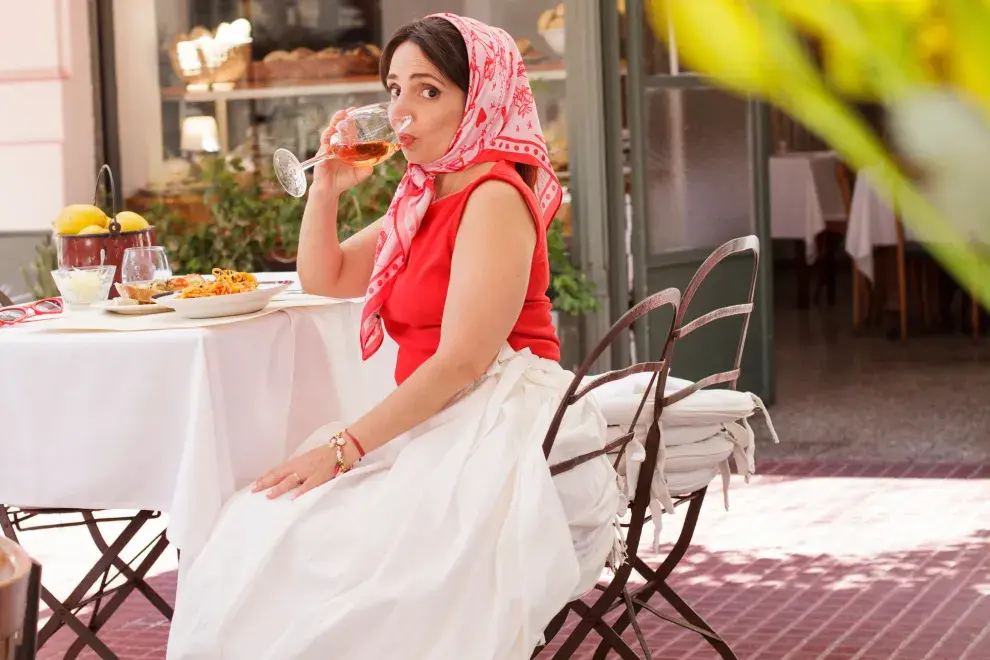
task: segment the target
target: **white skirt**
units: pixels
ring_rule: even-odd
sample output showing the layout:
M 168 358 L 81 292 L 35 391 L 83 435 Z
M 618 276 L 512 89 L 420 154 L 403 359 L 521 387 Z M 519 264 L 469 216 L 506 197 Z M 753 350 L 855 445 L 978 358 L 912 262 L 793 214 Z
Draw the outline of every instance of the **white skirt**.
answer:
M 547 623 L 566 602 L 592 588 L 616 542 L 615 523 L 620 497 L 614 472 L 606 459 L 597 459 L 552 479 L 540 447 L 555 409 L 572 376 L 553 362 L 504 349 L 486 377 L 465 396 L 414 430 L 367 455 L 355 469 L 294 501 L 241 491 L 227 503 L 215 531 L 180 582 L 167 659 L 295 660 L 362 659 L 496 660 L 529 658 Z M 568 412 L 550 460 L 556 462 L 604 445 L 605 422 L 597 406 L 590 399 Z M 298 451 L 303 452 L 324 442 L 334 429 L 326 428 L 315 433 Z

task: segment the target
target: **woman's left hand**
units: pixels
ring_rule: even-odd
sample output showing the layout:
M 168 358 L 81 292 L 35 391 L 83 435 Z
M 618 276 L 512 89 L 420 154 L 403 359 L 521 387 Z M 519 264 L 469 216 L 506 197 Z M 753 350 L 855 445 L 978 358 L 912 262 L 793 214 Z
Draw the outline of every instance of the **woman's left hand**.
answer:
M 256 493 L 266 490 L 268 499 L 275 499 L 294 489 L 293 500 L 310 490 L 326 483 L 336 476 L 338 466 L 335 452 L 328 446 L 322 446 L 292 458 L 269 471 L 255 482 L 251 492 Z

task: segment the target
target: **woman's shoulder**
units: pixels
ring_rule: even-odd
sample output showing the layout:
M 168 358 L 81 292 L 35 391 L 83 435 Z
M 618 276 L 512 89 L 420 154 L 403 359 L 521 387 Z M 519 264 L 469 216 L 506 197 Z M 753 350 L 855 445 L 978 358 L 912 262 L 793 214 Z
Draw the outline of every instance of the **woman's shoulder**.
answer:
M 497 223 L 506 231 L 519 231 L 526 235 L 541 234 L 536 207 L 535 195 L 525 183 L 511 162 L 499 161 L 456 194 L 441 200 L 447 203 L 439 206 L 436 211 L 456 217 L 448 226 L 451 249 L 462 224 Z
M 501 200 L 509 203 L 519 200 L 527 207 L 533 207 L 536 203 L 535 193 L 526 183 L 512 162 L 506 161 L 499 161 L 489 170 L 480 176 L 465 189 L 466 197 L 473 197 L 483 189 L 487 201 L 498 204 Z
M 489 177 L 476 185 L 467 198 L 459 225 L 464 226 L 489 225 L 501 232 L 515 234 L 528 241 L 528 237 L 540 235 L 532 214 L 531 207 L 522 190 L 513 182 L 500 177 Z

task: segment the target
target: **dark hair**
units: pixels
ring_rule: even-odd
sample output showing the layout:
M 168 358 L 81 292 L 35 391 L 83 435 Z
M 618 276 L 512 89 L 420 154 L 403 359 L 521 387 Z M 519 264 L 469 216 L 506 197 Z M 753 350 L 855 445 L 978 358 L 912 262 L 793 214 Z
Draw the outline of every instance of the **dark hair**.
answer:
M 408 42 L 415 44 L 438 70 L 467 94 L 469 89 L 470 77 L 470 63 L 465 43 L 461 34 L 455 25 L 442 17 L 435 16 L 415 20 L 404 25 L 395 32 L 383 49 L 380 61 L 380 78 L 383 85 L 388 86 L 387 78 L 395 51 L 402 44 Z M 523 180 L 529 187 L 534 188 L 537 180 L 537 167 L 516 162 L 515 167 Z

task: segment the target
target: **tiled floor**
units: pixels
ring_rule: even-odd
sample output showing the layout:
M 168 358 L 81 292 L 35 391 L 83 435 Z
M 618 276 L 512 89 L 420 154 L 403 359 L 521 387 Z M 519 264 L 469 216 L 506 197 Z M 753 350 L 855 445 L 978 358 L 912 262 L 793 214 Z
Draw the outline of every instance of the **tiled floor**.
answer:
M 729 640 L 740 658 L 775 660 L 810 660 L 815 659 L 984 660 L 990 653 L 990 464 L 835 463 L 831 462 L 765 463 L 760 475 L 749 484 L 733 483 L 729 513 L 721 508 L 721 493 L 711 493 L 702 513 L 694 546 L 670 583 Z M 113 620 L 104 637 L 126 659 L 163 658 L 168 626 L 140 596 L 133 596 Z M 643 614 L 642 620 L 655 658 L 705 659 L 717 657 L 699 638 Z M 57 545 L 42 538 L 52 532 L 37 532 L 23 539 L 28 549 L 66 565 L 86 563 L 80 556 L 81 544 L 64 537 Z M 167 562 L 152 583 L 171 599 L 174 588 L 173 564 Z M 61 658 L 71 636 L 63 631 L 43 649 L 40 658 Z M 678 516 L 665 521 L 663 540 L 672 540 L 680 529 Z M 69 575 L 52 575 L 61 590 L 71 586 Z M 580 658 L 590 658 L 594 643 L 584 645 Z
M 766 441 L 758 447 L 758 457 L 814 459 L 833 461 L 861 460 L 990 462 L 990 335 L 976 342 L 966 335 L 913 335 L 904 343 L 890 340 L 875 331 L 853 337 L 845 306 L 802 311 L 778 309 L 774 340 L 774 357 L 776 368 L 776 398 L 771 410 L 774 424 L 783 442 L 775 447 Z

